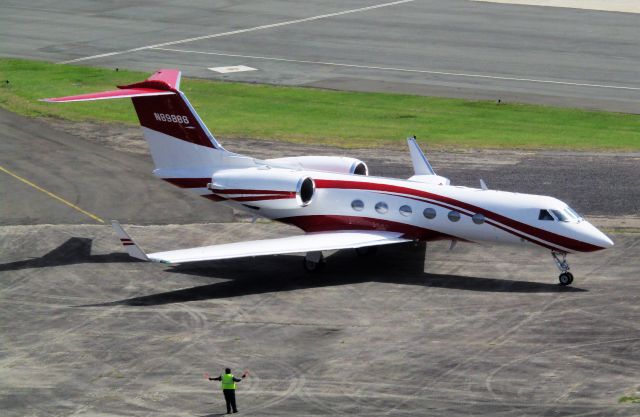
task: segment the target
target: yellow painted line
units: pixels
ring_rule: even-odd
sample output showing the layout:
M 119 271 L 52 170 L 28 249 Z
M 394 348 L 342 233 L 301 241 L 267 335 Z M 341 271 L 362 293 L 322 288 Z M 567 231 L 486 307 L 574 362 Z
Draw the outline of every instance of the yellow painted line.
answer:
M 38 190 L 80 212 L 86 215 L 96 221 L 101 223 L 105 223 L 103 219 L 79 207 L 59 196 L 42 188 L 30 181 L 12 172 L 1 166 L 0 165 L 0 170 L 30 186 Z

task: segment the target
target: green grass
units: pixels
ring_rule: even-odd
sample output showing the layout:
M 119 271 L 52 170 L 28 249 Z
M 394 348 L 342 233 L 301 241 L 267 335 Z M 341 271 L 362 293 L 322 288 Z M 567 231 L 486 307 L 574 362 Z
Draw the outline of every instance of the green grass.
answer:
M 620 403 L 640 403 L 640 397 L 636 396 L 625 396 L 627 395 L 620 397 L 618 401 Z
M 413 134 L 431 147 L 454 148 L 546 148 L 592 150 L 640 150 L 640 116 L 624 114 L 517 104 L 498 104 L 488 101 L 475 101 L 394 94 L 341 92 L 302 88 L 184 79 L 182 88 L 214 135 L 222 137 L 242 137 L 276 139 L 295 142 L 334 145 L 345 147 L 377 147 L 400 141 Z M 143 80 L 149 73 L 82 67 L 13 59 L 0 59 L 0 106 L 23 115 L 42 117 L 56 117 L 75 121 L 85 120 L 136 123 L 135 114 L 129 100 L 111 100 L 94 102 L 57 104 L 38 102 L 38 98 L 70 95 L 112 89 L 118 84 L 125 84 Z

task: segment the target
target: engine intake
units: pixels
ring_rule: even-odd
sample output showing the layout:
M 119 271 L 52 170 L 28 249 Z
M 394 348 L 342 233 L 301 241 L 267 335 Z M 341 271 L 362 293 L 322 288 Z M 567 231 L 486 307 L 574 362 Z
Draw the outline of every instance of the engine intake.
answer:
M 304 206 L 308 205 L 311 201 L 315 193 L 315 182 L 309 177 L 301 178 L 298 183 L 298 186 L 296 190 L 296 196 L 299 200 L 300 205 Z

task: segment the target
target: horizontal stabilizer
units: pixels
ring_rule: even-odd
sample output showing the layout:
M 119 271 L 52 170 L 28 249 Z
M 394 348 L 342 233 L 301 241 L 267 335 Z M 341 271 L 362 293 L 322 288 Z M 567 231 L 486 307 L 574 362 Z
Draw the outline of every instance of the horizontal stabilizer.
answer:
M 176 92 L 151 89 L 147 88 L 132 88 L 130 89 L 125 89 L 115 90 L 71 96 L 41 99 L 40 101 L 51 102 L 67 102 L 90 101 L 110 99 L 123 98 L 144 97 L 149 96 L 172 95 Z
M 41 99 L 41 101 L 52 102 L 66 102 L 89 101 L 109 99 L 144 97 L 176 94 L 179 90 L 181 77 L 181 71 L 173 69 L 161 69 L 145 80 L 133 84 L 118 86 L 118 90 L 113 90 L 101 92 L 70 96 L 55 98 L 49 98 Z

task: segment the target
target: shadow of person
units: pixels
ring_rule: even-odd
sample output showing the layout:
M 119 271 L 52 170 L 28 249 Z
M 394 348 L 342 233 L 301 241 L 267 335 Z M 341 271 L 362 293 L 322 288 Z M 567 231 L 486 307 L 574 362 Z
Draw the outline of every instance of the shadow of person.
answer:
M 287 255 L 232 259 L 220 261 L 181 265 L 168 268 L 167 272 L 191 275 L 216 279 L 225 279 L 225 281 L 98 304 L 85 305 L 80 307 L 94 307 L 119 305 L 134 306 L 150 306 L 216 299 L 224 299 L 259 294 L 373 282 L 470 291 L 517 293 L 530 293 L 583 292 L 587 290 L 574 287 L 562 287 L 555 284 L 504 279 L 424 273 L 425 251 L 425 244 L 414 246 L 410 244 L 389 248 L 382 248 L 376 256 L 359 258 L 354 255 L 353 251 L 343 250 L 331 256 L 327 267 L 322 273 L 310 274 L 301 268 L 302 257 Z
M 33 268 L 50 267 L 87 263 L 114 263 L 121 262 L 138 261 L 130 257 L 125 253 L 114 253 L 98 255 L 91 255 L 92 239 L 86 238 L 72 237 L 53 250 L 40 257 L 0 264 L 0 272 Z

